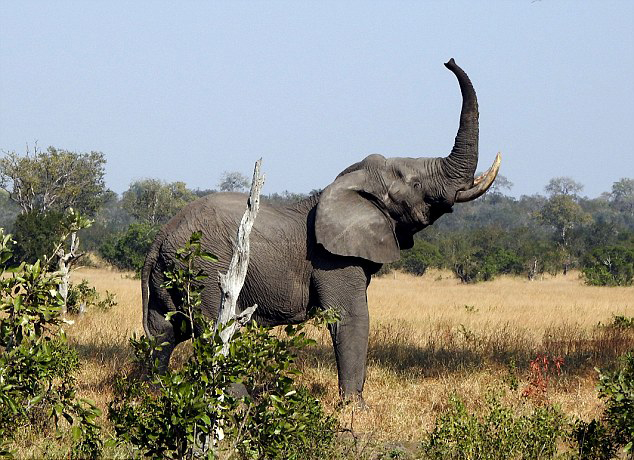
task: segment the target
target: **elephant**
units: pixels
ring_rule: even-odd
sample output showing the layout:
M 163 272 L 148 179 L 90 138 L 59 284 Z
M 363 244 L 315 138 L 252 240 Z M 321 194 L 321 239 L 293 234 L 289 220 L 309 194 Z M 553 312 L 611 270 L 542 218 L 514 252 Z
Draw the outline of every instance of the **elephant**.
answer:
M 453 148 L 447 157 L 425 158 L 392 157 L 373 154 L 343 170 L 322 192 L 292 205 L 280 206 L 262 203 L 251 234 L 251 257 L 244 285 L 238 299 L 238 307 L 242 309 L 258 304 L 253 318 L 260 324 L 270 326 L 299 323 L 308 319 L 314 310 L 333 308 L 338 314 L 338 320 L 329 326 L 337 364 L 339 392 L 343 398 L 363 401 L 369 331 L 369 317 L 366 292 L 372 276 L 385 264 L 399 259 L 400 250 L 413 247 L 415 233 L 435 222 L 441 215 L 452 212 L 453 204 L 473 200 L 485 193 L 495 179 L 500 165 L 499 153 L 488 171 L 474 179 L 478 159 L 479 117 L 476 93 L 468 76 L 451 58 L 445 65 L 457 78 L 462 94 L 460 122 Z M 213 193 L 186 206 L 161 229 L 148 252 L 142 272 L 143 324 L 146 335 L 167 343 L 158 354 L 159 362 L 166 369 L 174 347 L 192 336 L 185 315 L 174 315 L 168 320 L 166 314 L 180 309 L 178 296 L 164 287 L 165 273 L 174 264 L 176 251 L 184 245 L 194 231 L 202 232 L 201 243 L 205 250 L 215 255 L 219 261 L 201 261 L 201 267 L 208 275 L 226 270 L 232 254 L 234 237 L 245 207 L 247 195 L 236 193 Z M 202 295 L 202 310 L 207 317 L 215 319 L 220 302 L 220 291 L 214 276 L 205 280 Z

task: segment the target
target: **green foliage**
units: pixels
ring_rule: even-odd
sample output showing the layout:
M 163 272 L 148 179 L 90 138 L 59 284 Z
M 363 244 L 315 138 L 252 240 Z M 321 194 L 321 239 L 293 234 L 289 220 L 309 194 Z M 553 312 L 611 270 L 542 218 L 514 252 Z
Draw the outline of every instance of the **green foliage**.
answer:
M 599 397 L 606 400 L 605 421 L 614 431 L 615 438 L 623 440 L 625 445 L 625 452 L 634 452 L 634 350 L 623 357 L 621 367 L 613 372 L 601 372 L 599 378 Z
M 115 298 L 115 294 L 106 291 L 105 298 L 102 299 L 101 296 L 95 287 L 89 285 L 88 280 L 84 279 L 78 284 L 71 284 L 69 288 L 67 299 L 67 311 L 73 314 L 77 314 L 86 310 L 86 309 L 95 306 L 98 310 L 105 311 L 110 310 L 113 306 L 117 305 Z
M 585 278 L 587 284 L 593 285 L 610 286 L 627 286 L 632 284 L 634 280 L 634 247 L 614 246 L 608 246 L 606 247 L 598 247 L 594 249 L 584 257 L 583 261 L 582 272 Z
M 551 457 L 556 453 L 557 442 L 565 437 L 567 424 L 564 415 L 556 408 L 551 406 L 539 407 L 529 415 L 519 415 L 493 398 L 488 403 L 487 412 L 482 418 L 469 412 L 463 402 L 454 395 L 449 402 L 449 406 L 437 419 L 434 428 L 422 442 L 422 458 L 439 459 L 500 459 L 517 458 L 530 459 Z
M 634 329 L 634 317 L 629 317 L 622 315 L 614 315 L 612 326 L 618 329 Z
M 268 195 L 263 195 L 262 198 L 263 200 L 272 204 L 286 206 L 294 204 L 306 199 L 310 196 L 302 193 L 293 193 L 286 190 L 280 193 L 275 192 Z M 320 190 L 316 190 L 309 195 L 320 194 Z
M 442 240 L 440 244 L 443 249 L 445 263 L 446 268 L 450 268 L 462 282 L 467 283 L 490 280 L 501 274 L 518 274 L 525 271 L 525 264 L 511 244 L 510 240 L 501 229 L 493 228 L 484 228 L 452 235 Z
M 16 245 L 14 249 L 14 259 L 33 263 L 37 260 L 52 256 L 64 232 L 64 214 L 60 212 L 55 212 L 43 213 L 35 211 L 18 215 L 14 224 L 13 234 L 16 241 Z
M 630 216 L 634 216 L 634 179 L 628 178 L 623 178 L 613 184 L 610 196 L 612 206 L 619 211 L 629 214 Z
M 56 288 L 60 280 L 53 274 L 47 272 L 38 259 L 34 264 L 23 263 L 0 274 L 0 403 L 0 439 L 11 439 L 18 429 L 52 419 L 58 428 L 62 419 L 73 425 L 72 432 L 75 444 L 70 456 L 98 456 L 102 445 L 96 419 L 101 413 L 90 401 L 77 399 L 75 395 L 75 376 L 79 368 L 77 352 L 68 346 L 61 326 L 60 311 L 64 302 Z M 4 263 L 12 256 L 10 236 L 0 231 L 0 260 Z
M 107 199 L 109 195 L 104 182 L 106 160 L 102 152 L 78 153 L 50 147 L 45 151 L 36 149 L 34 153 L 21 156 L 12 151 L 0 159 L 0 185 L 10 193 L 11 199 L 17 202 L 23 212 L 62 212 L 71 207 L 91 217 Z
M 584 187 L 583 185 L 573 180 L 572 178 L 563 176 L 565 177 L 556 177 L 551 179 L 544 189 L 548 195 L 553 196 L 570 196 L 575 197 L 578 193 L 582 191 Z
M 577 445 L 580 458 L 595 459 L 606 459 L 615 457 L 619 449 L 623 447 L 623 452 L 627 455 L 634 456 L 634 350 L 621 358 L 621 365 L 615 371 L 599 371 L 599 382 L 598 389 L 600 398 L 605 399 L 605 410 L 601 419 L 588 422 L 578 421 L 573 434 L 574 440 Z
M 156 226 L 165 223 L 188 203 L 196 199 L 196 194 L 187 188 L 185 182 L 177 182 L 169 183 L 156 179 L 144 179 L 131 184 L 128 190 L 124 192 L 121 200 L 123 208 L 134 217 L 140 221 Z
M 158 231 L 157 227 L 151 224 L 144 222 L 131 223 L 125 232 L 117 235 L 107 240 L 99 249 L 100 255 L 108 262 L 120 269 L 125 270 L 132 270 L 139 274 L 144 264 L 145 258 Z
M 574 196 L 566 194 L 558 194 L 551 197 L 537 214 L 538 218 L 547 225 L 551 226 L 555 232 L 554 239 L 563 248 L 567 250 L 570 244 L 572 230 L 591 222 L 592 219 L 590 215 L 584 211 L 580 204 L 575 200 Z
M 412 248 L 403 252 L 400 260 L 392 265 L 393 268 L 400 269 L 404 271 L 421 277 L 429 267 L 438 267 L 442 265 L 442 260 L 440 252 L 437 247 L 430 243 L 421 239 L 416 239 Z
M 48 263 L 54 260 L 56 251 L 63 247 L 69 235 L 82 229 L 90 226 L 92 222 L 70 207 L 63 212 L 50 211 L 45 213 L 39 212 L 32 212 L 21 214 L 17 217 L 14 226 L 14 235 L 16 243 L 13 249 L 13 261 L 33 263 L 38 260 Z
M 6 190 L 0 189 L 0 227 L 4 228 L 8 228 L 14 221 L 20 210 L 19 206 L 11 199 L 9 194 Z
M 146 456 L 153 458 L 177 458 L 190 457 L 194 454 L 211 458 L 220 450 L 225 449 L 244 458 L 322 458 L 330 449 L 334 440 L 335 420 L 324 414 L 320 404 L 306 390 L 296 386 L 294 380 L 298 372 L 295 363 L 297 350 L 312 343 L 300 327 L 286 326 L 286 338 L 276 337 L 270 330 L 253 323 L 237 331 L 230 343 L 228 355 L 221 354 L 223 343 L 211 324 L 200 313 L 200 282 L 207 276 L 194 266 L 197 259 L 214 257 L 201 250 L 200 233 L 195 233 L 187 245 L 178 252 L 179 263 L 167 275 L 167 288 L 179 290 L 184 303 L 185 323 L 191 323 L 193 354 L 181 369 L 160 374 L 154 355 L 162 346 L 145 339 L 131 341 L 138 363 L 148 368 L 145 380 L 132 375 L 122 377 L 117 384 L 117 398 L 109 405 L 109 417 L 120 440 L 133 444 Z M 244 385 L 247 394 L 241 396 L 235 391 L 236 385 Z

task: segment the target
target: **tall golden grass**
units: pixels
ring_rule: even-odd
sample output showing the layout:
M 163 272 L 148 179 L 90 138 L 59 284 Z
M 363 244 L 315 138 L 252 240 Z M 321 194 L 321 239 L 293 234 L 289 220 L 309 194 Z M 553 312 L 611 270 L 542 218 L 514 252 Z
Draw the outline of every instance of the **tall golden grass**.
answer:
M 609 365 L 620 354 L 634 347 L 634 331 L 604 326 L 612 323 L 614 315 L 634 316 L 634 288 L 586 287 L 575 273 L 537 281 L 503 277 L 486 283 L 464 286 L 446 272 L 431 272 L 422 277 L 397 273 L 374 279 L 368 290 L 371 325 L 368 373 L 364 395 L 371 410 L 359 411 L 351 406 L 340 408 L 335 363 L 327 330 L 313 327 L 309 329 L 317 344 L 302 354 L 300 362 L 303 372 L 300 380 L 321 399 L 329 410 L 337 412 L 343 425 L 374 440 L 408 442 L 418 441 L 433 425 L 436 416 L 446 405 L 450 394 L 457 393 L 475 410 L 484 406 L 487 396 L 494 392 L 521 411 L 539 403 L 521 395 L 527 384 L 529 361 L 539 354 L 552 358 L 564 357 L 563 373 L 552 377 L 545 397 L 547 402 L 559 405 L 566 414 L 586 419 L 598 416 L 603 406 L 595 391 L 597 376 L 592 367 Z M 105 410 L 112 397 L 114 377 L 128 367 L 132 357 L 127 341 L 132 334 L 142 334 L 140 282 L 120 272 L 103 269 L 81 269 L 73 274 L 76 281 L 85 278 L 101 292 L 115 292 L 118 305 L 106 312 L 90 310 L 66 330 L 69 339 L 79 350 L 82 366 L 79 382 L 79 396 L 92 399 Z M 188 351 L 185 343 L 176 353 L 182 358 Z

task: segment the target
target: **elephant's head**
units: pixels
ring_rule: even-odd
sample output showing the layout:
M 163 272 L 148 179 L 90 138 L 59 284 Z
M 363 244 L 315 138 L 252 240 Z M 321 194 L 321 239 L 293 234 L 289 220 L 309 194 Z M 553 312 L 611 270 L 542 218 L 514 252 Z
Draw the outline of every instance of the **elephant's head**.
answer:
M 400 256 L 399 250 L 412 247 L 414 234 L 432 223 L 442 215 L 451 212 L 454 203 L 470 201 L 484 194 L 496 178 L 500 163 L 499 153 L 491 168 L 481 176 L 474 178 L 478 160 L 478 106 L 475 91 L 466 73 L 452 59 L 444 65 L 456 75 L 461 89 L 463 100 L 459 127 L 452 150 L 448 157 L 432 158 L 386 158 L 380 155 L 371 155 L 346 169 L 322 192 L 316 213 L 315 230 L 317 241 L 330 252 L 338 255 L 359 257 L 379 263 L 387 263 L 397 260 Z

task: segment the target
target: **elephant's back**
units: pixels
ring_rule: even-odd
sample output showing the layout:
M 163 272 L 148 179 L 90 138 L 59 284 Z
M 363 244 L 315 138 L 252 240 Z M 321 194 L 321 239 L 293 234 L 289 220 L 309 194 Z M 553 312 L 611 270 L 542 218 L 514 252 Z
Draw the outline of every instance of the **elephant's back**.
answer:
M 246 195 L 235 193 L 215 193 L 199 199 L 189 204 L 165 224 L 157 236 L 155 243 L 159 245 L 158 251 L 161 256 L 169 258 L 174 255 L 176 251 L 188 242 L 193 232 L 201 232 L 203 244 L 207 250 L 219 250 L 218 243 L 222 242 L 231 241 L 239 224 L 246 200 Z M 218 256 L 226 254 L 215 254 Z
M 246 209 L 248 195 L 242 193 L 223 192 L 209 194 L 187 205 L 162 228 L 161 236 L 174 244 L 184 244 L 189 238 L 193 231 L 212 232 L 216 238 L 235 238 L 238 226 Z M 288 229 L 289 222 L 302 224 L 303 216 L 297 214 L 291 209 L 272 205 L 261 201 L 259 211 L 254 226 L 254 231 L 260 233 L 275 232 L 279 230 Z
M 244 288 L 238 301 L 246 307 L 258 302 L 257 318 L 260 323 L 271 324 L 294 322 L 305 316 L 305 309 L 308 298 L 308 282 L 311 266 L 307 259 L 306 220 L 307 214 L 295 209 L 275 206 L 262 202 L 250 237 L 251 257 Z M 154 243 L 157 259 L 152 271 L 161 272 L 172 265 L 178 249 L 184 246 L 194 231 L 200 231 L 202 235 L 201 242 L 204 248 L 216 256 L 217 262 L 199 261 L 200 268 L 210 275 L 225 271 L 232 256 L 233 244 L 240 221 L 246 208 L 247 195 L 235 193 L 215 193 L 202 198 L 185 207 L 163 227 Z M 214 306 L 218 304 L 217 282 L 209 283 L 203 294 L 206 305 Z

